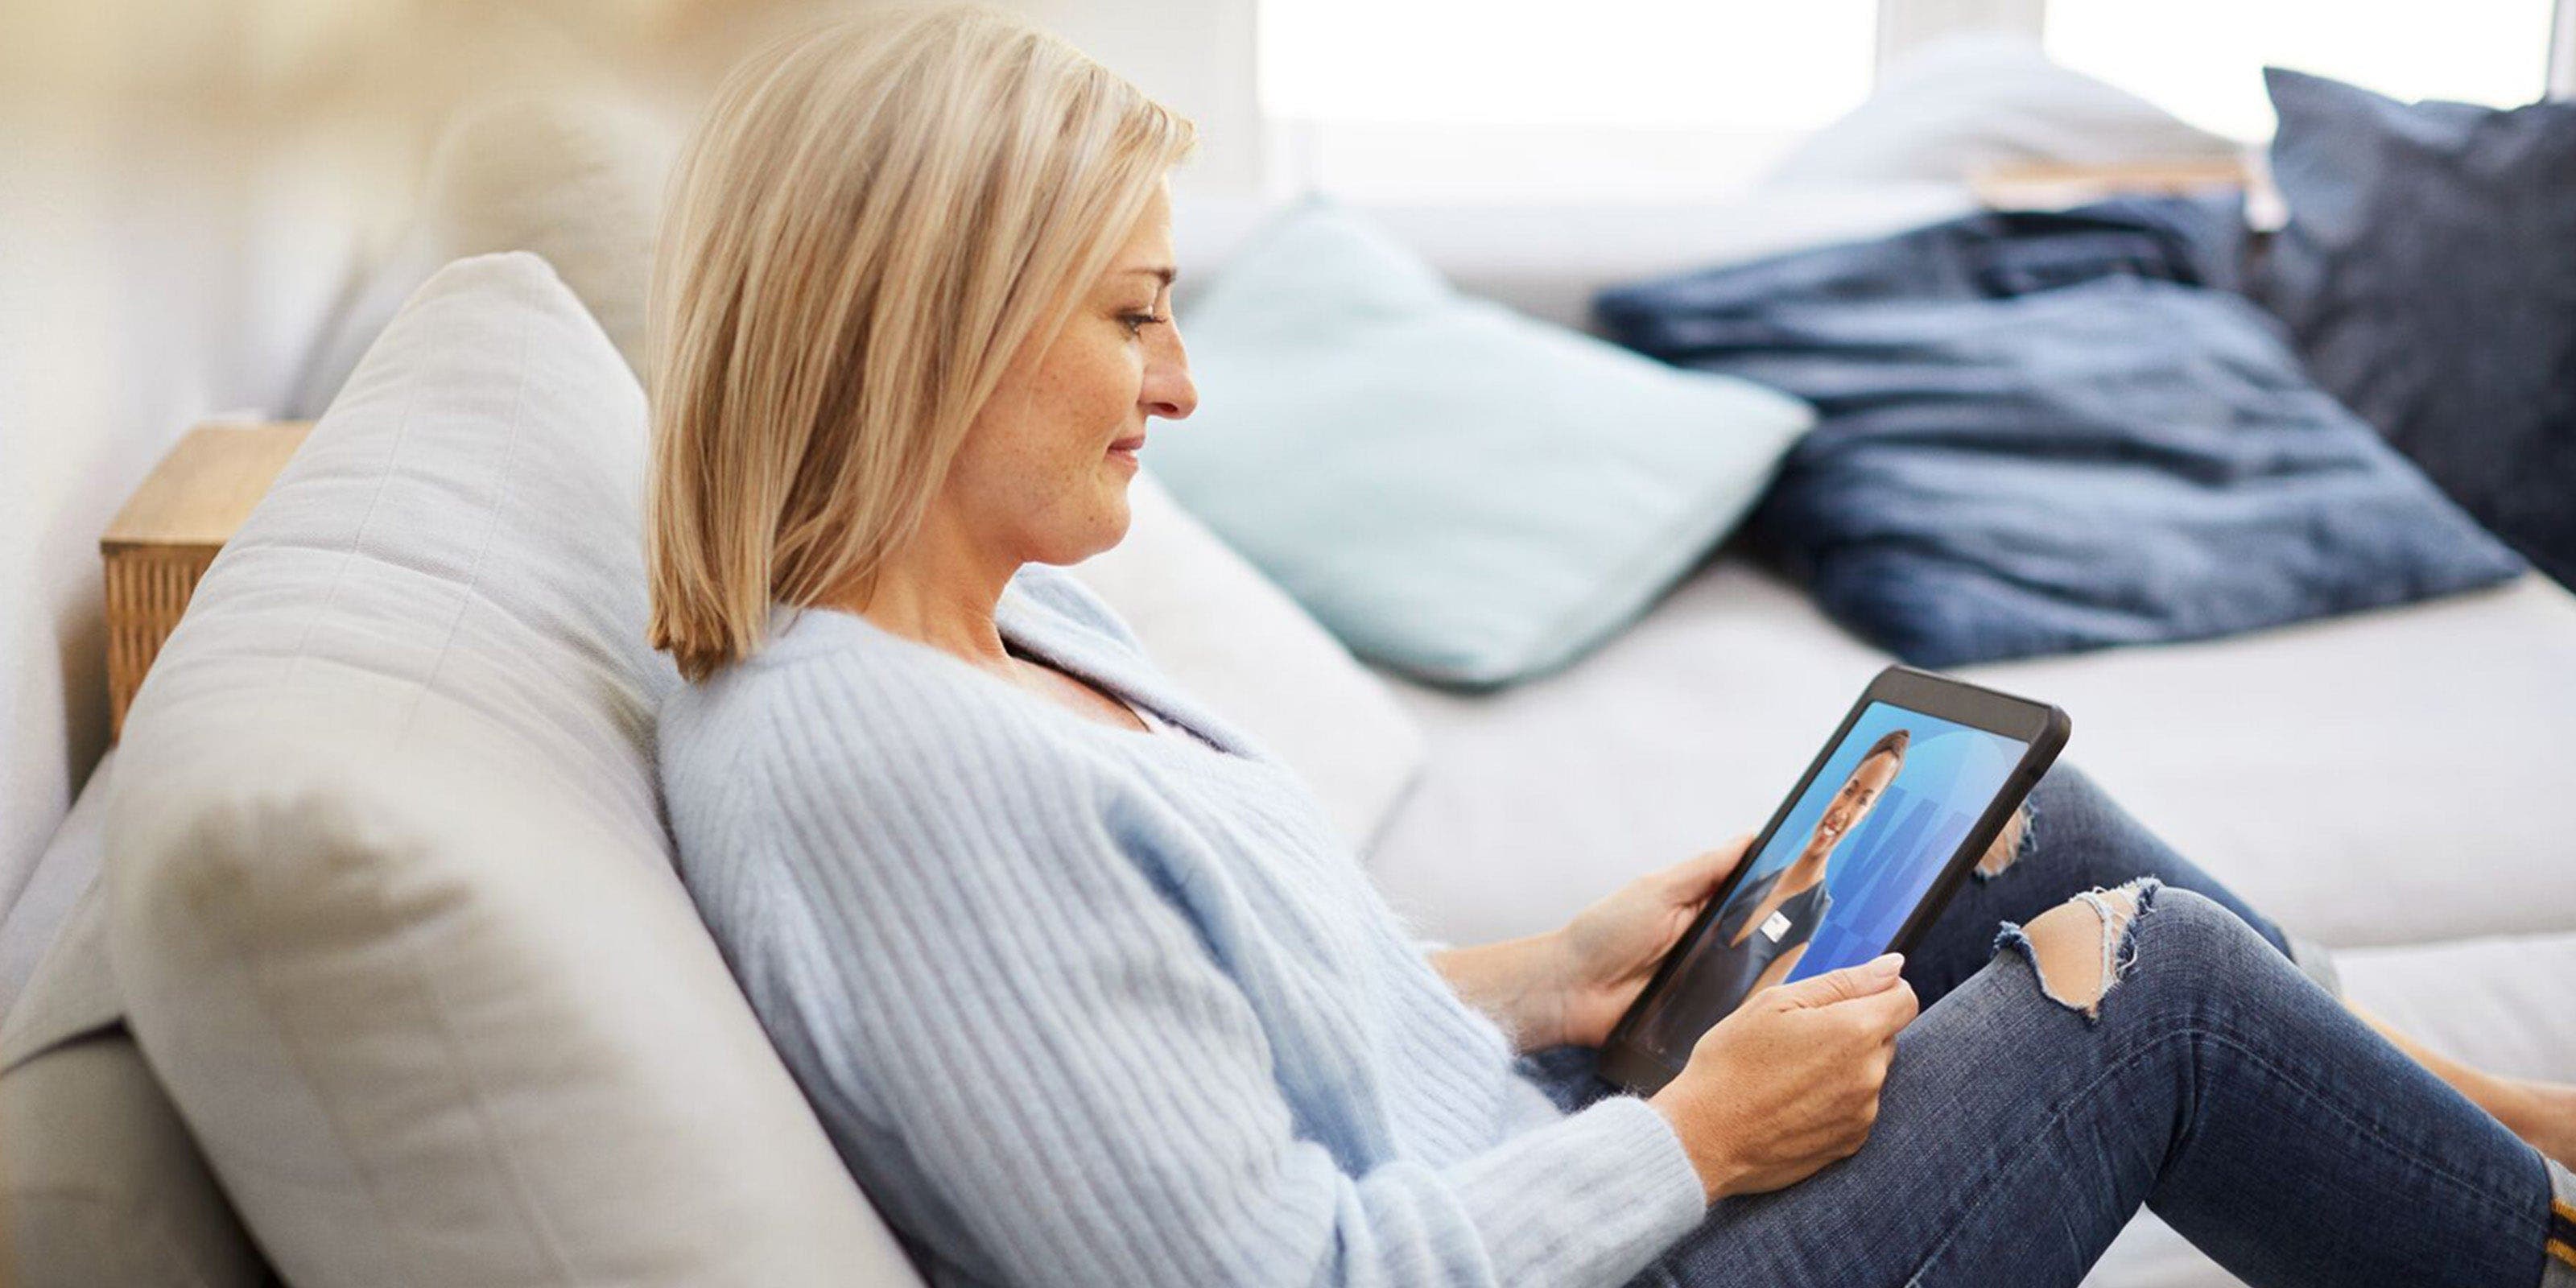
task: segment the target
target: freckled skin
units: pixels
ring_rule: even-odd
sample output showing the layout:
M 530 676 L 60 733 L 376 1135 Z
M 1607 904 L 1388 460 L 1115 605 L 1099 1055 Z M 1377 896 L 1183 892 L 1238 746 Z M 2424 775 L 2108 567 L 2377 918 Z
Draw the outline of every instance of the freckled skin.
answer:
M 1168 300 L 1174 259 L 1168 183 L 1160 184 L 1100 278 L 1078 287 L 1062 324 L 1022 345 L 964 438 L 914 540 L 891 556 L 870 593 L 849 606 L 890 631 L 931 644 L 1094 719 L 1124 728 L 1145 727 L 1129 706 L 1078 678 L 1009 653 L 992 620 L 993 605 L 1013 572 L 1027 562 L 1069 566 L 1119 543 L 1130 521 L 1126 492 L 1142 451 L 1112 452 L 1113 444 L 1146 436 L 1148 418 L 1174 422 L 1190 415 L 1198 401 Z
M 887 554 L 872 583 L 831 602 L 909 640 L 920 641 L 1088 716 L 1131 730 L 1144 726 L 1126 704 L 1072 676 L 1010 653 L 991 619 L 1002 589 L 1023 564 L 1075 564 L 1119 543 L 1129 525 L 1126 491 L 1137 467 L 1109 446 L 1146 434 L 1146 420 L 1182 420 L 1199 405 L 1188 358 L 1172 319 L 1172 192 L 1159 184 L 1099 279 L 1077 285 L 1061 324 L 1021 344 L 963 439 L 914 537 Z
M 1147 432 L 1147 417 L 1182 420 L 1197 404 L 1181 337 L 1170 317 L 1168 285 L 1156 277 L 1127 269 L 1174 263 L 1168 187 L 1160 188 L 1106 276 L 1085 290 L 1061 331 L 1023 347 L 970 432 L 944 488 L 945 508 L 955 522 L 1009 551 L 1016 561 L 1070 564 L 1116 545 L 1130 522 L 1125 490 L 1134 471 L 1107 453 L 1112 442 Z M 1166 320 L 1134 324 L 1131 314 Z

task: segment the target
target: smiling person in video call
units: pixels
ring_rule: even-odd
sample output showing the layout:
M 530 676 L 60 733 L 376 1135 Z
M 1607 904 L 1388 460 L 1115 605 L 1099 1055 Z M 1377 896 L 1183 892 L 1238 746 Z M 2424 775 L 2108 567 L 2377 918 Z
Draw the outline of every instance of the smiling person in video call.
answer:
M 1693 988 L 1664 991 L 1642 1021 L 1656 1036 L 1652 1045 L 1672 1051 L 1688 1048 L 1690 1038 L 1720 1021 L 1732 1000 L 1782 981 L 1802 957 L 1833 902 L 1826 880 L 1833 856 L 1843 840 L 1861 825 L 1902 770 L 1911 734 L 1900 728 L 1882 736 L 1867 748 L 1829 800 L 1794 857 L 1769 871 L 1749 877 L 1720 910 L 1714 933 L 1697 940 L 1684 967 Z M 2020 829 L 2014 825 L 1996 840 L 1995 850 L 2007 854 L 2019 845 Z
M 1614 1092 L 1588 1059 L 1745 846 L 1737 841 L 1637 879 L 1546 935 L 1428 954 L 1406 933 L 1300 779 L 1165 678 L 1116 615 L 1063 570 L 1126 534 L 1126 490 L 1155 434 L 1180 431 L 1199 399 L 1175 321 L 1169 172 L 1194 146 L 1191 125 L 1070 47 L 998 11 L 893 9 L 807 32 L 766 49 L 727 79 L 687 149 L 664 223 L 652 303 L 651 630 L 690 681 L 661 713 L 660 766 L 685 879 L 763 1023 L 853 1172 L 936 1283 L 1159 1285 L 2071 1284 L 2143 1203 L 2251 1283 L 2576 1283 L 2565 1246 L 2573 1093 L 2410 1054 L 2337 1001 L 2329 959 L 2246 906 L 2061 764 L 2034 791 L 2028 825 L 1901 963 L 1888 959 L 1765 990 L 1700 1038 L 1686 1068 L 1650 1100 Z
M 1748 883 L 1742 894 L 1755 900 L 1737 921 L 1719 928 L 1727 943 L 1740 946 L 1759 933 L 1763 939 L 1746 958 L 1747 964 L 1760 963 L 1755 990 L 1778 982 L 1795 966 L 1832 903 L 1825 881 L 1830 861 L 1842 841 L 1863 822 L 1901 771 L 1911 734 L 1901 728 L 1883 736 L 1867 749 L 1820 816 L 1797 857 L 1771 874 Z

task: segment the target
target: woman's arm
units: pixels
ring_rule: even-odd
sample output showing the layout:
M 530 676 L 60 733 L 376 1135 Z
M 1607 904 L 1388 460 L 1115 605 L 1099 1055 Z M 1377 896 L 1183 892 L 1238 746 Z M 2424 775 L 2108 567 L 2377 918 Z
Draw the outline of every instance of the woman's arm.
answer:
M 1296 1115 L 1278 1083 L 1281 1061 L 1250 995 L 1219 963 L 1176 891 L 1155 878 L 1185 857 L 1148 847 L 1190 843 L 1185 833 L 1149 837 L 1112 822 L 1094 785 L 1063 766 L 1060 751 L 938 706 L 899 717 L 831 690 L 868 681 L 812 668 L 790 673 L 779 711 L 802 716 L 797 762 L 748 787 L 784 818 L 775 854 L 758 855 L 767 890 L 753 913 L 759 956 L 738 967 L 779 1044 L 865 1183 L 897 1189 L 897 1211 L 950 1213 L 1001 1279 L 1179 1288 L 1222 1283 L 1458 1288 L 1529 1284 L 1616 1285 L 1700 1217 L 1705 1196 L 1689 1155 L 1662 1114 L 1634 1097 L 1615 1097 L 1440 1166 L 1393 1159 L 1355 1172 Z M 893 1133 L 901 1150 L 851 1148 Z
M 1574 972 L 1563 930 L 1495 943 L 1436 951 L 1428 959 L 1462 1000 L 1491 1017 L 1512 1039 L 1516 1050 L 1526 1053 L 1574 1041 L 1567 1031 L 1567 989 Z
M 1435 951 L 1429 960 L 1461 998 L 1496 1019 L 1523 1053 L 1561 1044 L 1600 1046 L 1714 891 L 1742 862 L 1752 837 L 1748 834 L 1675 865 L 1646 874 L 1590 906 L 1557 931 L 1484 945 Z

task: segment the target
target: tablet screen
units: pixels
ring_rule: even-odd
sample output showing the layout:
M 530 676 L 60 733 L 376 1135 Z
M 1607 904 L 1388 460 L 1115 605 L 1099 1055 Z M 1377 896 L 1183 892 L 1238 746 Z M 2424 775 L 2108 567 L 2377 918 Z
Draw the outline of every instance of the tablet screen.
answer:
M 1699 1037 L 1756 989 L 1867 961 L 1886 950 L 2029 747 L 2021 740 L 1877 701 L 1867 706 L 1700 933 L 1665 987 L 1641 1015 L 1634 1040 L 1666 1065 L 1678 1069 Z

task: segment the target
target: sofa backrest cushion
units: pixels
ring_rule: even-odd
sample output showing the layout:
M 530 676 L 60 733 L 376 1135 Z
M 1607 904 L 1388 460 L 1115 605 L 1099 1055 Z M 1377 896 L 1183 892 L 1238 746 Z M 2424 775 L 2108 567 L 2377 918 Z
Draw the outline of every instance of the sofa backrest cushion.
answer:
M 746 1006 L 675 877 L 653 783 L 652 714 L 678 678 L 644 643 L 640 510 L 646 439 L 642 390 L 598 326 L 540 258 L 512 253 L 460 261 L 436 274 L 400 310 L 269 495 L 210 569 L 132 707 L 107 818 L 108 943 L 135 1035 L 248 1227 L 285 1279 L 301 1288 L 386 1284 L 904 1284 L 917 1282 L 899 1247 L 856 1189 Z

